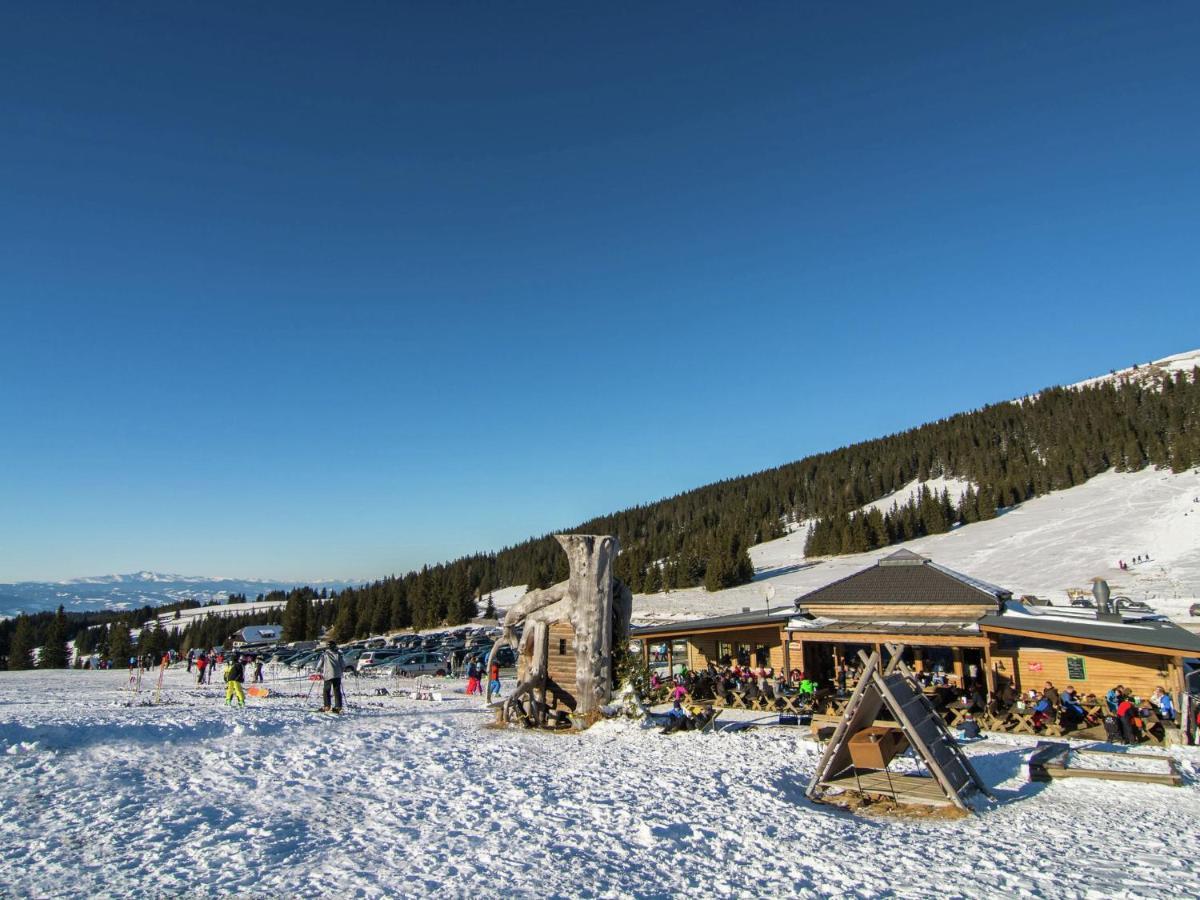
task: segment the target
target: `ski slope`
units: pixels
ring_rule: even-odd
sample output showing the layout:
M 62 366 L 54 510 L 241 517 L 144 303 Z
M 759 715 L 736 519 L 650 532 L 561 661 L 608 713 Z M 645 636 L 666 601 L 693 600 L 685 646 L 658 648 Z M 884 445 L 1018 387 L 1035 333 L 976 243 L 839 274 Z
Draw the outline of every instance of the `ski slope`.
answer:
M 1113 593 L 1144 601 L 1180 622 L 1189 622 L 1188 607 L 1200 599 L 1200 470 L 1181 473 L 1150 469 L 1132 473 L 1105 472 L 1076 487 L 1038 497 L 1002 513 L 999 517 L 868 553 L 809 559 L 804 556 L 805 530 L 750 548 L 757 575 L 753 583 L 710 594 L 701 588 L 634 597 L 635 622 L 663 622 L 766 607 L 766 588 L 775 587 L 774 607 L 782 606 L 809 591 L 856 572 L 902 546 L 933 559 L 938 563 L 1007 588 L 1016 596 L 1031 594 L 1065 605 L 1068 588 L 1089 588 L 1092 577 L 1107 578 Z M 1151 560 L 1121 571 L 1119 560 L 1130 561 L 1138 555 L 1148 555 Z
M 49 898 L 89 896 L 387 897 L 778 896 L 798 897 L 1198 896 L 1200 883 L 1190 823 L 1200 817 L 1196 749 L 1172 749 L 1187 777 L 1184 788 L 1079 780 L 1027 785 L 1022 768 L 1033 739 L 990 739 L 967 750 L 1000 801 L 969 820 L 863 818 L 809 803 L 803 795 L 819 749 L 798 730 L 773 727 L 738 733 L 662 735 L 629 719 L 602 723 L 580 736 L 492 730 L 488 713 L 460 694 L 440 704 L 361 693 L 341 718 L 316 713 L 305 682 L 278 682 L 281 696 L 226 709 L 215 686 L 197 689 L 181 668 L 168 673 L 163 705 L 124 705 L 138 699 L 122 691 L 124 672 L 27 672 L 0 676 L 0 896 Z

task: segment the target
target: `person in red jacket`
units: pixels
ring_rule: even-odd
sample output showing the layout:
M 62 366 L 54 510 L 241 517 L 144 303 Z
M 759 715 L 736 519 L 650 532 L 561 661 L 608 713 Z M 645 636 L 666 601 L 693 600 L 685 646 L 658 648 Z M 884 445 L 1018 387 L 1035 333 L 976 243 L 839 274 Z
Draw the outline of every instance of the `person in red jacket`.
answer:
M 1120 725 L 1123 741 L 1128 744 L 1133 744 L 1137 742 L 1137 728 L 1140 723 L 1137 717 L 1137 708 L 1129 695 L 1125 695 L 1118 704 L 1116 712 Z
M 206 655 L 202 651 L 196 659 L 195 663 L 198 674 L 197 684 L 203 684 L 205 681 L 205 670 L 209 663 Z

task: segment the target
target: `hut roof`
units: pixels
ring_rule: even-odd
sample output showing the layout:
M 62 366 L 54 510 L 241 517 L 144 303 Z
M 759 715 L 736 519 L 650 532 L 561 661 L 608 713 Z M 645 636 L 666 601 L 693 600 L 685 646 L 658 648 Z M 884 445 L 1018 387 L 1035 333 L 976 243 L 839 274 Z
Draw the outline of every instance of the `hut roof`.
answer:
M 872 566 L 806 594 L 795 601 L 798 607 L 827 604 L 863 606 L 939 604 L 990 606 L 994 608 L 1012 596 L 1010 591 L 941 566 L 926 558 L 907 550 L 902 549 L 880 560 Z

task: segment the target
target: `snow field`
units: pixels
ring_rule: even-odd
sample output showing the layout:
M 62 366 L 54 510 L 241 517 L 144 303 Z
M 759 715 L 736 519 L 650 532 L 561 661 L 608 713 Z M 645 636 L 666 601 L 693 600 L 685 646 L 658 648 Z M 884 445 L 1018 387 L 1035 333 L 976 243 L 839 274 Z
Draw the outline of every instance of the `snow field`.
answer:
M 521 897 L 714 895 L 741 896 L 1197 896 L 1200 886 L 1189 823 L 1200 814 L 1196 750 L 1175 750 L 1189 779 L 1183 788 L 1082 780 L 1027 785 L 1022 767 L 1033 741 L 998 737 L 968 749 L 1001 801 L 975 819 L 870 819 L 811 804 L 802 796 L 819 751 L 798 729 L 767 728 L 739 734 L 664 735 L 628 720 L 601 723 L 581 736 L 489 729 L 490 714 L 464 695 L 441 704 L 357 695 L 342 718 L 314 713 L 306 681 L 280 683 L 284 695 L 232 710 L 223 705 L 217 685 L 197 689 L 182 669 L 169 673 L 164 705 L 125 707 L 124 672 L 31 672 L 0 675 L 0 893 L 17 897 L 203 893 L 220 896 L 335 896 L 342 897 L 508 895 Z
M 809 559 L 804 556 L 805 530 L 752 547 L 749 552 L 757 573 L 755 582 L 711 594 L 700 588 L 634 597 L 634 624 L 680 620 L 738 612 L 744 608 L 765 609 L 767 585 L 777 588 L 773 608 L 784 606 L 801 595 L 872 565 L 880 558 L 905 547 L 953 569 L 1011 590 L 1015 596 L 1033 594 L 1067 606 L 1067 588 L 1090 588 L 1091 577 L 1107 578 L 1114 596 L 1125 595 L 1144 601 L 1176 621 L 1200 623 L 1188 616 L 1188 607 L 1200 599 L 1200 501 L 1200 470 L 1178 473 L 1148 469 L 1134 473 L 1105 472 L 1076 487 L 1035 498 L 993 519 L 866 553 Z M 1129 562 L 1139 554 L 1150 554 L 1151 560 L 1121 571 L 1118 560 Z

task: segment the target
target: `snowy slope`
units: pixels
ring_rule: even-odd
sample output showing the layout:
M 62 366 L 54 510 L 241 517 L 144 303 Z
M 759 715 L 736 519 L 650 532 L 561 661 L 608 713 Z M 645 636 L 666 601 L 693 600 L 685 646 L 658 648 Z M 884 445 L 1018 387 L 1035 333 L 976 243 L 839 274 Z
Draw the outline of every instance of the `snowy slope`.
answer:
M 770 728 L 735 734 L 665 736 L 630 721 L 604 722 L 582 735 L 550 735 L 488 729 L 489 714 L 463 697 L 439 705 L 362 693 L 343 718 L 315 714 L 304 683 L 276 683 L 284 695 L 227 710 L 215 687 L 196 689 L 182 671 L 169 672 L 165 705 L 127 707 L 123 672 L 0 673 L 0 896 L 49 898 L 88 896 L 407 897 L 743 896 L 772 897 L 1198 896 L 1200 888 L 1190 823 L 1200 817 L 1196 750 L 1173 750 L 1189 778 L 1184 788 L 1078 780 L 1027 785 L 1022 768 L 1034 739 L 992 739 L 967 749 L 1000 802 L 970 819 L 871 819 L 810 804 L 802 794 L 817 761 L 817 746 L 796 729 Z
M 766 586 L 776 587 L 775 606 L 857 571 L 903 546 L 949 567 L 1005 587 L 1017 595 L 1032 594 L 1066 604 L 1068 587 L 1088 588 L 1091 577 L 1106 577 L 1114 593 L 1145 601 L 1179 621 L 1188 621 L 1188 606 L 1200 599 L 1200 501 L 1200 472 L 1173 473 L 1150 469 L 1135 473 L 1106 472 L 1079 486 L 1033 499 L 993 519 L 869 553 L 809 560 L 804 555 L 805 531 L 752 547 L 750 553 L 758 573 L 754 583 L 711 594 L 700 588 L 635 597 L 635 619 L 642 622 L 665 621 L 764 608 Z M 1137 555 L 1150 555 L 1150 562 L 1136 565 L 1126 572 L 1117 567 L 1120 559 L 1130 561 Z

